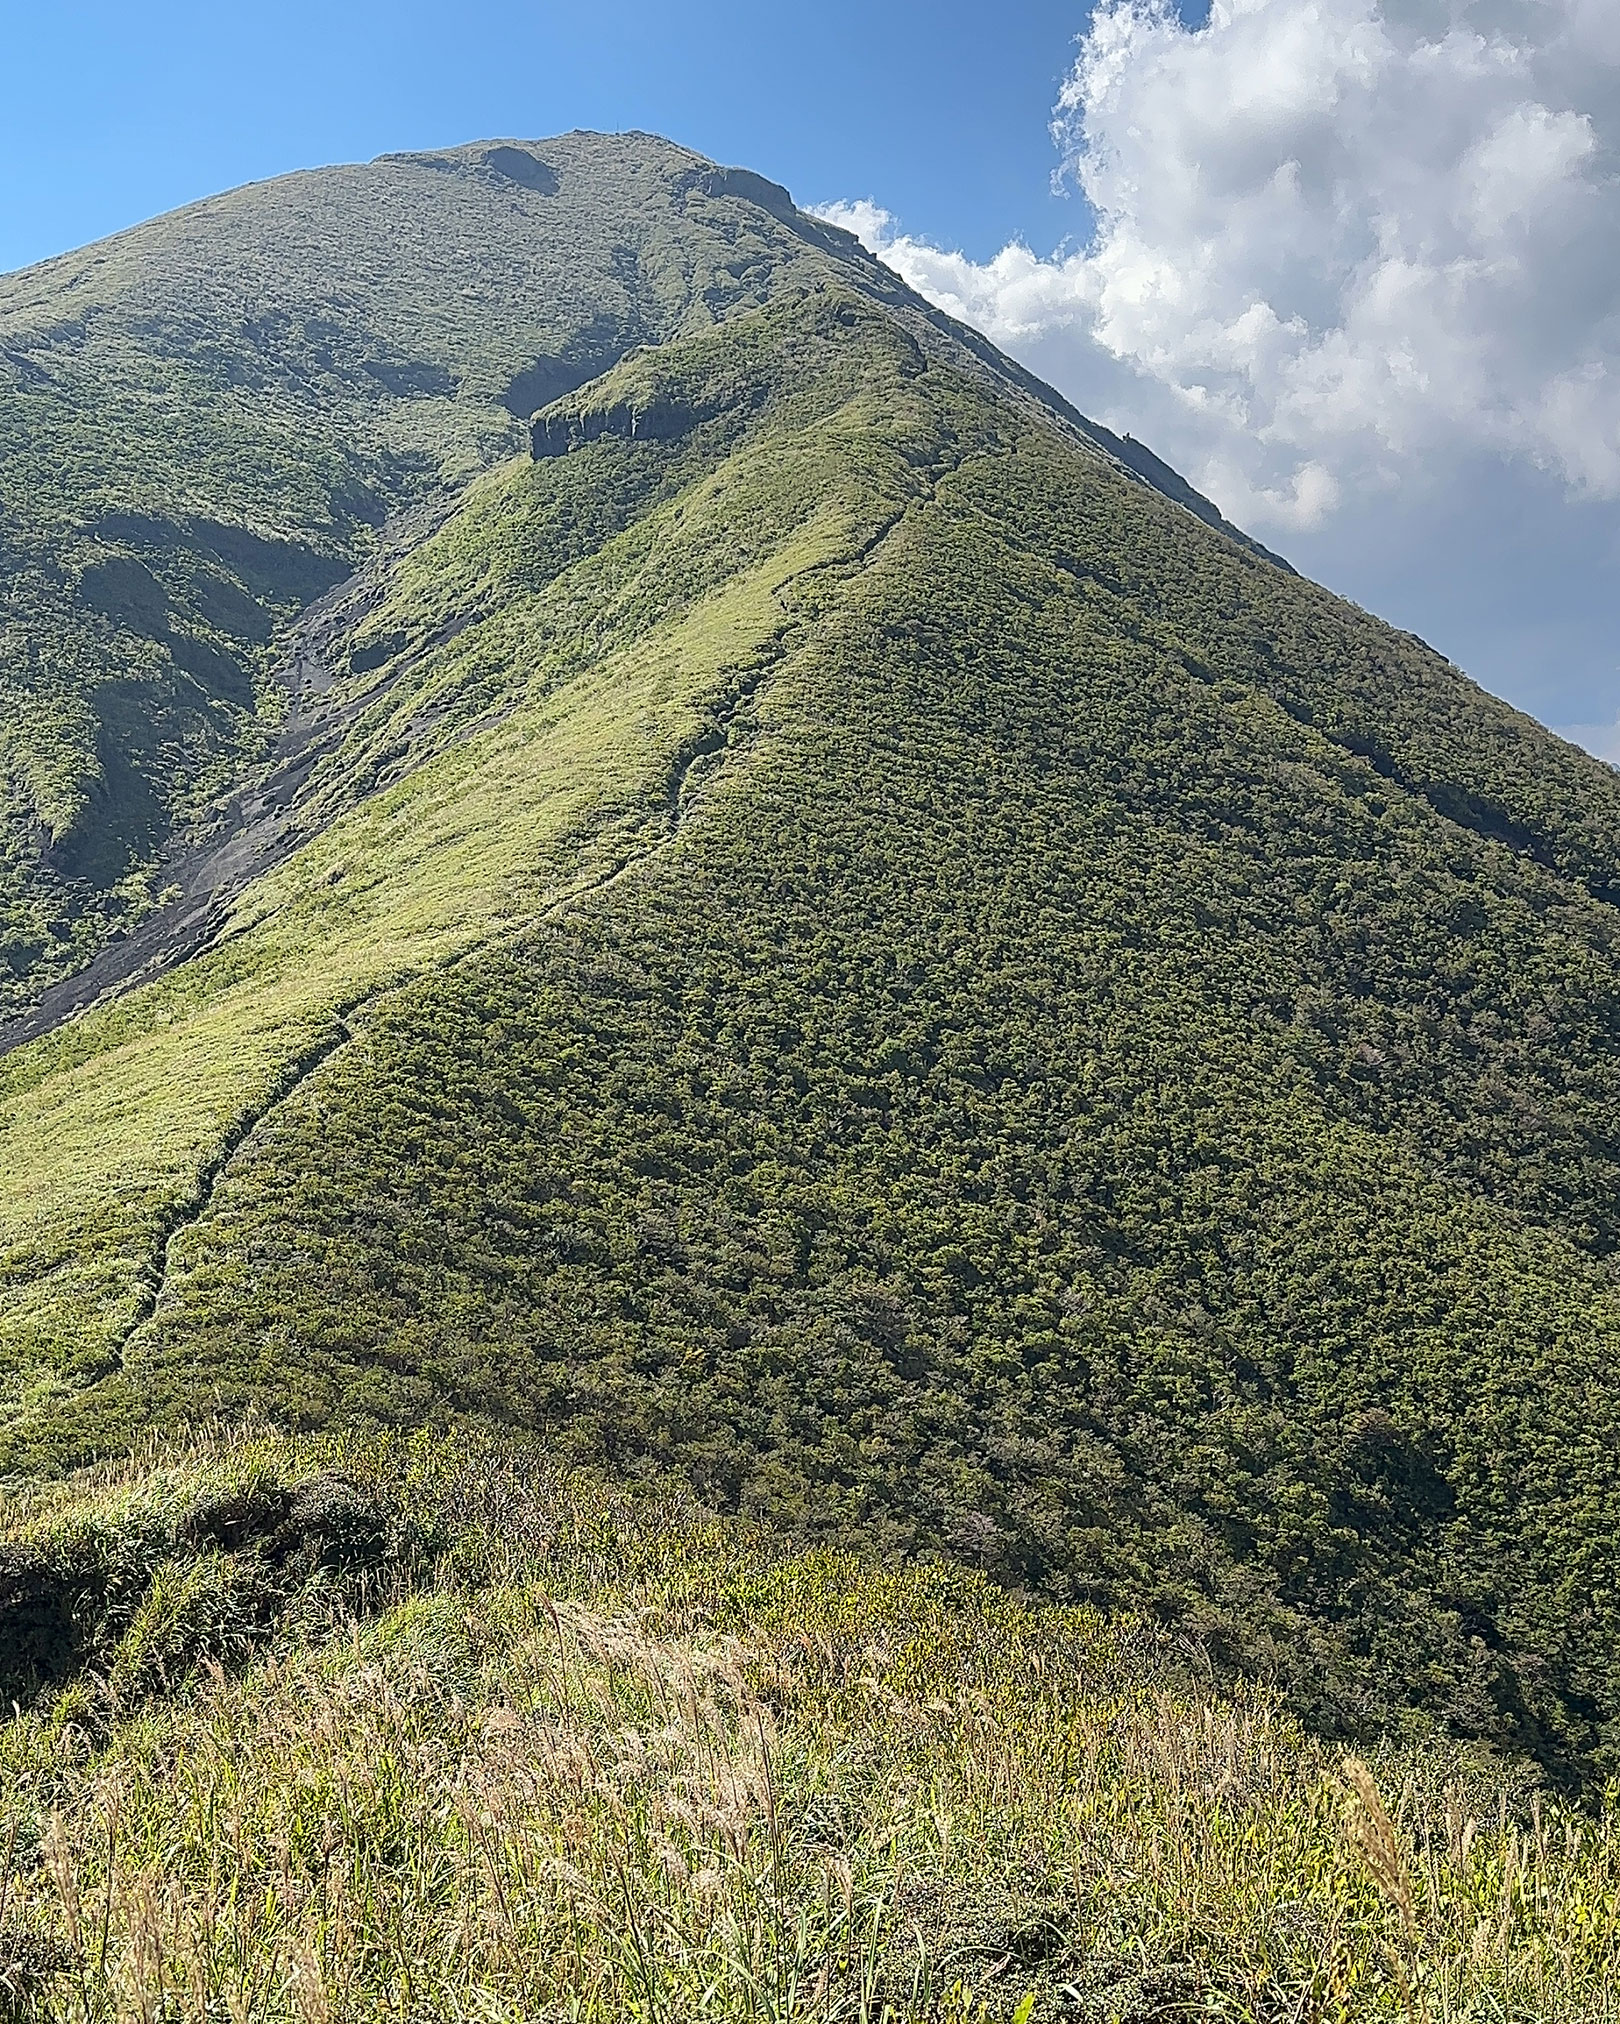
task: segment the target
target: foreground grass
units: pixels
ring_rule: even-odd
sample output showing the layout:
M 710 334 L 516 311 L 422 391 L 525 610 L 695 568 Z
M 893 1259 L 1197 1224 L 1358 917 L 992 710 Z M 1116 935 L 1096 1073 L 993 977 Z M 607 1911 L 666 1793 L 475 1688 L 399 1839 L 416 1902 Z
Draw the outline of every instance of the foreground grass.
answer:
M 56 2019 L 667 2018 L 1604 2018 L 1620 2015 L 1620 1810 L 1578 1814 L 1446 1746 L 1386 1752 L 1368 1769 L 1308 1740 L 1259 1692 L 1222 1699 L 1157 1635 L 1080 1610 L 1029 1607 L 966 1573 L 790 1549 L 670 1496 L 624 1493 L 525 1453 L 444 1446 L 236 1439 L 15 1496 L 0 1530 L 0 1656 L 20 1705 L 0 1737 L 0 2015 Z M 53 1645 L 41 1600 L 73 1592 Z M 28 1654 L 58 1677 L 44 1688 L 18 1670 Z

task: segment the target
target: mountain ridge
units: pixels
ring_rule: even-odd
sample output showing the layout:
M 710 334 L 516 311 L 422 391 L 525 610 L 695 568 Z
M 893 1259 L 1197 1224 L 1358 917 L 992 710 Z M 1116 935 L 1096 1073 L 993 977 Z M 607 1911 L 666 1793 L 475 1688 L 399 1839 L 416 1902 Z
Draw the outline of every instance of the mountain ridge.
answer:
M 797 210 L 781 187 L 647 137 L 572 134 L 547 142 L 491 141 L 252 183 L 0 280 L 0 355 L 14 379 L 0 436 L 0 470 L 35 500 L 13 557 L 1 684 L 9 701 L 4 852 L 12 1022 L 28 1012 L 27 977 L 55 986 L 152 909 L 165 844 L 262 745 L 277 703 L 273 631 L 366 558 L 382 520 L 446 481 L 454 488 L 517 447 L 528 413 L 610 367 L 628 348 L 749 302 L 796 270 L 844 273 L 910 323 L 1077 427 L 1105 456 L 1122 447 L 883 268 L 849 234 Z M 682 249 L 693 204 L 720 223 L 699 225 L 695 271 Z M 735 257 L 737 219 L 750 218 L 747 258 Z M 389 288 L 403 285 L 414 308 L 404 315 Z M 1226 525 L 1183 486 L 1184 503 Z M 450 194 L 457 223 L 434 226 Z
M 387 388 L 462 340 L 461 283 L 427 231 L 312 334 L 317 286 L 292 237 L 238 299 L 222 279 L 256 258 L 260 197 L 219 200 L 236 248 L 154 374 L 215 374 L 198 414 L 245 458 L 299 385 L 317 386 L 316 436 L 251 482 L 284 492 L 334 578 L 241 651 L 260 698 L 185 772 L 188 820 L 116 957 L 18 972 L 45 1017 L 0 1062 L 0 1470 L 49 1473 L 116 1451 L 141 1429 L 264 1414 L 299 1427 L 487 1421 L 619 1473 L 673 1471 L 722 1511 L 891 1554 L 964 1558 L 1011 1587 L 1157 1615 L 1225 1667 L 1274 1678 L 1318 1726 L 1360 1735 L 1425 1721 L 1595 1781 L 1620 1748 L 1620 1606 L 1602 1570 L 1620 1534 L 1616 1168 L 1620 1154 L 1620 783 L 1429 652 L 1212 525 L 815 222 L 683 151 L 572 135 L 502 167 L 496 142 L 298 184 L 309 234 L 359 206 L 352 244 L 381 249 L 405 188 L 439 235 L 498 216 L 503 325 L 473 397 Z M 199 643 L 228 545 L 213 501 L 170 510 L 179 548 L 96 500 L 62 537 L 131 654 Z M 359 573 L 315 522 L 362 468 L 376 509 L 408 428 L 425 444 L 416 521 L 376 513 Z M 89 695 L 35 674 L 9 730 Z M 121 693 L 136 727 L 168 722 L 169 675 Z M 523 376 L 553 396 L 522 423 L 498 398 Z M 186 437 L 139 472 L 158 491 L 191 457 Z

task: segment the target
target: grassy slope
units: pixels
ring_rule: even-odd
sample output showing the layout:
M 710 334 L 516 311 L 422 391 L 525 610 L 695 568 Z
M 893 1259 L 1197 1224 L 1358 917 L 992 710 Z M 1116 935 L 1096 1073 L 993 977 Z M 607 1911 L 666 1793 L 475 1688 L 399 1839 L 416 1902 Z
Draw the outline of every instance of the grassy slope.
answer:
M 734 2018 L 1002 2024 L 1016 2016 L 1152 2024 L 1185 2017 L 1480 2020 L 1613 2019 L 1620 1976 L 1620 1819 L 1564 1812 L 1458 1750 L 1381 1751 L 1372 1774 L 1322 1751 L 1264 1696 L 1212 1697 L 1160 1635 L 1077 1608 L 1035 1608 L 958 1569 L 884 1569 L 710 1517 L 670 1492 L 633 1497 L 517 1445 L 260 1440 L 174 1452 L 32 1495 L 0 1525 L 0 1586 L 28 1599 L 35 1671 L 4 1679 L 25 1705 L 0 1733 L 0 1980 L 21 2015 L 56 2021 L 222 2014 L 245 2020 Z
M 151 903 L 158 847 L 263 739 L 278 698 L 264 687 L 274 628 L 364 557 L 382 516 L 510 456 L 529 410 L 604 368 L 629 347 L 712 321 L 835 264 L 761 183 L 768 209 L 691 153 L 646 136 L 571 135 L 518 150 L 479 146 L 292 176 L 218 197 L 0 282 L 0 1024 Z
M 298 1419 L 489 1410 L 626 1465 L 651 1451 L 723 1505 L 906 1548 L 940 1548 L 1061 1594 L 1148 1600 L 1226 1655 L 1281 1676 L 1315 1719 L 1375 1729 L 1405 1706 L 1577 1770 L 1610 1764 L 1619 1709 L 1614 1237 L 1616 919 L 1609 904 L 1615 783 L 1403 639 L 1226 543 L 925 356 L 870 311 L 833 295 L 639 358 L 557 410 L 556 438 L 582 447 L 503 476 L 406 571 L 368 633 L 408 663 L 396 706 L 460 736 L 526 670 L 549 698 L 443 751 L 276 876 L 331 913 L 325 875 L 375 824 L 377 900 L 307 945 L 303 916 L 271 910 L 213 963 L 298 962 L 209 1006 L 206 966 L 13 1057 L 5 1139 L 12 1222 L 13 1461 L 38 1464 L 121 1438 L 139 1420 L 256 1403 Z M 365 988 L 511 926 L 517 911 L 550 923 L 373 1001 L 357 1029 L 237 1146 L 200 1216 L 175 1236 L 157 1308 L 107 1370 L 167 1228 L 233 1119 Z M 651 798 L 650 849 L 621 877 L 564 905 L 583 805 L 487 826 L 478 812 L 575 762 L 524 731 L 574 709 L 613 781 L 589 797 L 608 864 Z M 623 739 L 622 698 L 672 638 L 671 715 L 648 746 Z M 556 574 L 587 497 L 648 515 Z M 669 836 L 668 781 L 694 744 L 717 747 L 688 820 Z M 442 790 L 466 851 L 439 851 L 414 811 Z M 262 1064 L 240 1045 L 240 1003 L 265 1010 Z M 393 943 L 392 908 L 422 917 L 416 946 Z M 181 1120 L 211 1061 L 218 1097 Z

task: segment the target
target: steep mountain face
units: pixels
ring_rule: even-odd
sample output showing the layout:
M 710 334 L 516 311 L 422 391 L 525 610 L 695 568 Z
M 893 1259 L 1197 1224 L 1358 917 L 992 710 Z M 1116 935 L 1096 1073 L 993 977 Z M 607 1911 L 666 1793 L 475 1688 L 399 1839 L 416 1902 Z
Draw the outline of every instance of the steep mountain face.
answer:
M 198 817 L 241 759 L 261 750 L 281 703 L 267 647 L 276 626 L 352 570 L 389 514 L 450 488 L 520 447 L 528 414 L 641 345 L 747 305 L 829 263 L 822 232 L 759 179 L 723 172 L 679 149 L 637 137 L 571 136 L 534 148 L 494 144 L 307 174 L 240 190 L 0 283 L 0 529 L 6 604 L 0 619 L 0 1019 L 13 1014 L 145 910 L 166 882 L 158 852 L 177 822 Z
M 306 403 L 284 455 L 197 506 L 210 462 L 178 436 L 135 457 L 141 485 L 174 487 L 164 554 L 202 554 L 202 519 L 347 566 L 369 517 L 418 497 L 352 577 L 239 663 L 288 713 L 279 731 L 246 698 L 163 779 L 167 822 L 231 760 L 233 785 L 158 862 L 181 893 L 56 996 L 51 963 L 19 964 L 17 1044 L 0 1064 L 0 1467 L 45 1469 L 118 1446 L 138 1426 L 256 1409 L 301 1425 L 485 1415 L 623 1468 L 674 1466 L 718 1505 L 909 1551 L 945 1551 L 1044 1592 L 1158 1610 L 1234 1661 L 1277 1674 L 1319 1721 L 1372 1729 L 1411 1708 L 1583 1774 L 1613 1765 L 1620 1736 L 1620 1388 L 1616 1384 L 1620 1025 L 1620 784 L 1410 639 L 1349 608 L 1146 482 L 1105 441 L 772 190 L 653 142 L 573 138 L 299 179 L 189 214 L 206 285 L 302 332 L 323 282 L 282 282 L 252 220 L 329 203 L 361 244 L 318 371 L 282 337 L 202 415 L 226 444 Z M 99 526 L 70 472 L 60 534 L 161 577 L 158 553 Z M 471 220 L 506 251 L 475 314 L 442 251 Z M 394 180 L 448 194 L 431 240 L 387 208 Z M 63 831 L 131 854 L 111 788 Z M 403 392 L 376 377 L 387 370 L 459 358 L 454 388 Z M 26 691 L 39 712 L 101 707 L 90 675 Z M 145 297 L 79 263 L 124 333 Z M 204 302 L 166 395 L 222 338 Z M 163 726 L 180 678 L 151 676 L 130 721 Z M 320 587 L 320 572 L 258 599 L 262 627 Z M 152 358 L 177 349 L 153 310 Z

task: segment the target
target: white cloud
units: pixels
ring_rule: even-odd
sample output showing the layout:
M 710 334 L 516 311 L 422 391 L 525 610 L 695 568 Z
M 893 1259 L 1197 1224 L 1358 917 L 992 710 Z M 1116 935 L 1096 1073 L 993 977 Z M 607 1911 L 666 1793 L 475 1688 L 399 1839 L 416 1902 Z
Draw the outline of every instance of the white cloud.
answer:
M 1215 0 L 1206 26 L 1188 30 L 1165 0 L 1100 0 L 1059 104 L 1053 131 L 1097 225 L 1083 250 L 1046 259 L 1017 244 L 983 264 L 910 238 L 875 204 L 837 206 L 833 213 L 926 294 L 1028 360 L 1100 419 L 1150 440 L 1238 520 L 1259 530 L 1313 530 L 1414 482 L 1432 484 L 1481 457 L 1539 469 L 1576 497 L 1620 499 L 1620 0 Z

